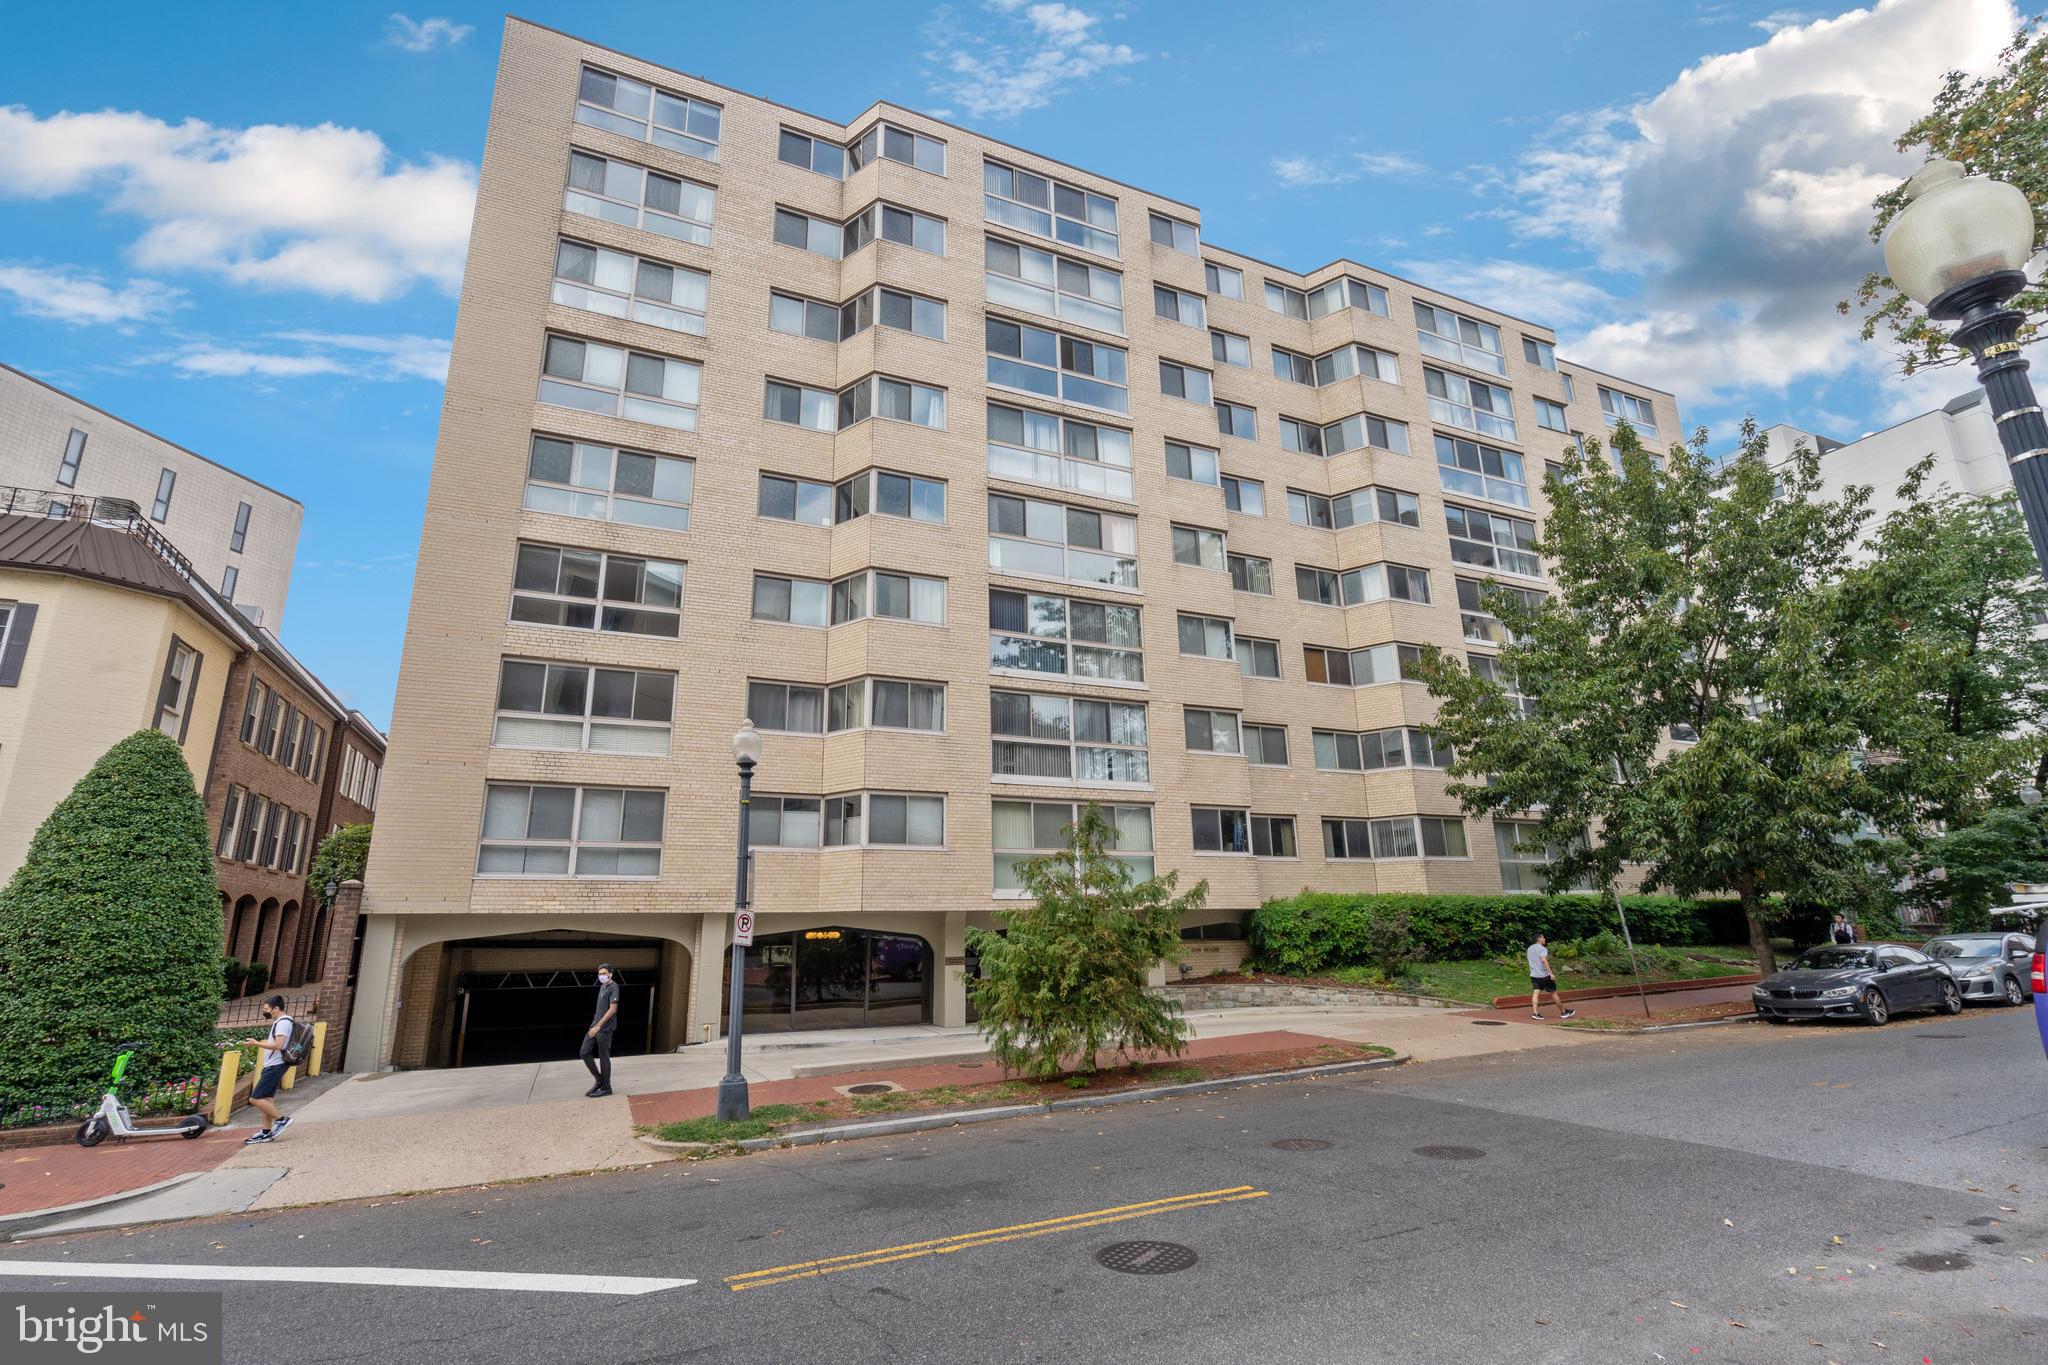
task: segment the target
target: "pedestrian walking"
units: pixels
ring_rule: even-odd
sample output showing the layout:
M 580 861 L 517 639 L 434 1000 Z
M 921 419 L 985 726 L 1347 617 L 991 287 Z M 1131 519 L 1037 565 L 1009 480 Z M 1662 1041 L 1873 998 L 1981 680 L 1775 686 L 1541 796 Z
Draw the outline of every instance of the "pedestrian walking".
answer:
M 1845 913 L 1839 912 L 1835 915 L 1830 932 L 1831 941 L 1837 945 L 1853 945 L 1857 940 L 1857 932 L 1855 926 L 1848 919 Z
M 585 1097 L 602 1097 L 611 1095 L 611 1049 L 616 1028 L 619 1002 L 619 988 L 612 965 L 600 964 L 597 975 L 598 991 L 593 1021 L 581 1046 L 580 1055 L 593 1077 L 594 1084 Z
M 1539 932 L 1526 951 L 1530 976 L 1532 1017 L 1539 1020 L 1545 1018 L 1541 1012 L 1541 994 L 1548 990 L 1561 1011 L 1561 1018 L 1569 1019 L 1575 1016 L 1575 1011 L 1564 1007 L 1551 966 L 1547 944 L 1547 936 Z
M 281 995 L 272 995 L 262 1002 L 261 1015 L 271 1025 L 266 1037 L 241 1040 L 242 1045 L 254 1044 L 264 1053 L 256 1082 L 252 1088 L 250 1102 L 266 1119 L 264 1127 L 245 1140 L 245 1145 L 271 1142 L 293 1121 L 290 1117 L 281 1116 L 274 1097 L 285 1074 L 288 1063 L 286 1053 L 297 1025 L 285 1011 L 285 998 Z

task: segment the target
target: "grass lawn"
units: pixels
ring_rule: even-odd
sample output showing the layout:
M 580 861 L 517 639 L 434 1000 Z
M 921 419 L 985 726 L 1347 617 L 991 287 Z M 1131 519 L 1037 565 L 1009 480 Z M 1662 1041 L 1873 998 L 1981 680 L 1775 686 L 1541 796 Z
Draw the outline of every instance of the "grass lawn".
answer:
M 1492 958 L 1421 963 L 1412 968 L 1412 989 L 1442 998 L 1481 1005 L 1490 1004 L 1494 997 L 1527 993 L 1528 979 L 1525 963 L 1518 954 L 1510 959 Z M 1755 958 L 1746 945 L 1678 947 L 1684 965 L 1677 972 L 1646 970 L 1642 979 L 1651 983 L 1681 979 L 1739 975 L 1756 972 Z M 1553 959 L 1562 990 L 1634 984 L 1634 977 L 1627 972 L 1596 972 L 1577 962 Z M 1380 984 L 1367 968 L 1345 967 L 1331 973 L 1336 979 L 1353 984 Z

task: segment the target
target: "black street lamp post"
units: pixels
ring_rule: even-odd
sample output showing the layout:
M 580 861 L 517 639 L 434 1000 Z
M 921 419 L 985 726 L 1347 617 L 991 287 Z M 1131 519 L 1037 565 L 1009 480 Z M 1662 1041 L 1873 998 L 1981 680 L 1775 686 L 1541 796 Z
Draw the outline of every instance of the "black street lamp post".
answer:
M 731 949 L 728 1018 L 727 1072 L 719 1084 L 715 1115 L 720 1122 L 738 1122 L 750 1117 L 749 1087 L 741 1069 L 745 947 L 735 939 Z M 735 911 L 748 908 L 749 832 L 749 809 L 752 777 L 762 751 L 761 737 L 748 718 L 733 738 L 732 751 L 740 776 L 740 787 L 735 899 Z
M 2022 269 L 2034 250 L 2034 213 L 2021 190 L 1984 176 L 1967 176 L 1954 161 L 1932 159 L 1907 184 L 1908 203 L 1886 231 L 1883 248 L 1889 274 L 1901 291 L 1923 304 L 1934 319 L 1954 322 L 1953 338 L 1971 352 L 1987 395 L 2038 560 L 2048 567 L 2048 462 L 2048 428 L 2027 373 L 2029 366 L 2017 337 L 2025 314 L 2002 306 L 2029 283 Z

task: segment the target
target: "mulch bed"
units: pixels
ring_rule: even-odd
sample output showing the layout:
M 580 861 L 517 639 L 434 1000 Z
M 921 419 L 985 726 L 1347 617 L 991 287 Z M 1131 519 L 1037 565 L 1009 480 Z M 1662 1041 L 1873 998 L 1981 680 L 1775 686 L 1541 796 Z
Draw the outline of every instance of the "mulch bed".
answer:
M 1570 1021 L 1565 1027 L 1580 1027 L 1605 1031 L 1635 1031 L 1672 1024 L 1704 1022 L 1753 1014 L 1755 1008 L 1749 1001 L 1728 1001 L 1667 1011 L 1658 1011 L 1646 1019 L 1638 1015 L 1617 1015 Z

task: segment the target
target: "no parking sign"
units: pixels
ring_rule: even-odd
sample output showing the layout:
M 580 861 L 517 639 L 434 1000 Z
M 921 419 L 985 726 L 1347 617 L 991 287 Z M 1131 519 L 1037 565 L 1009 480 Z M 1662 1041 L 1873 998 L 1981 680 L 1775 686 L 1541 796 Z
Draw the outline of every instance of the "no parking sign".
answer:
M 737 946 L 751 946 L 753 941 L 754 917 L 750 910 L 737 910 L 734 917 L 734 930 L 733 941 Z

